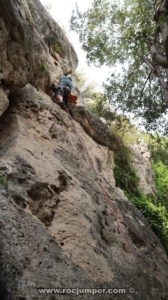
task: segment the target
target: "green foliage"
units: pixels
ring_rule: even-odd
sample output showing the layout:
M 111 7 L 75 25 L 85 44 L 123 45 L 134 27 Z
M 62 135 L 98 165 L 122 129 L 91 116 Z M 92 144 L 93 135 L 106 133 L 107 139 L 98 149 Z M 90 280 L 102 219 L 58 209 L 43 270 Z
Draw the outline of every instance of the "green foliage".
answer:
M 160 161 L 165 165 L 167 165 L 168 167 L 168 139 L 163 137 L 157 136 L 151 136 L 149 142 L 149 147 L 151 154 L 153 162 L 156 163 Z
M 142 139 L 142 134 L 139 132 L 137 130 L 130 122 L 127 118 L 121 115 L 117 114 L 114 110 L 110 109 L 110 106 L 105 103 L 103 95 L 99 95 L 99 97 L 97 97 L 93 103 L 89 104 L 87 104 L 87 109 L 98 117 L 101 117 L 105 119 L 106 123 L 109 127 L 109 129 L 115 132 L 121 136 L 125 144 L 128 146 L 136 143 L 138 139 Z
M 7 180 L 5 176 L 0 176 L 0 183 L 3 187 L 4 186 L 5 189 L 8 190 L 8 184 Z
M 142 213 L 145 216 L 149 223 L 151 227 L 162 243 L 165 248 L 165 249 L 168 254 L 168 214 L 165 207 L 164 206 L 160 204 L 156 205 L 155 203 L 152 203 L 152 199 L 150 199 L 141 193 L 140 194 L 140 191 L 138 196 L 133 195 L 135 194 L 126 193 L 126 194 L 129 199 Z
M 46 72 L 46 68 L 47 68 L 45 63 L 43 63 L 42 62 L 41 67 L 42 72 Z
M 161 130 L 158 125 L 158 119 L 163 116 L 167 111 L 167 107 L 165 103 L 163 86 L 160 79 L 167 81 L 167 72 L 156 63 L 150 47 L 152 42 L 158 46 L 160 53 L 165 54 L 166 50 L 164 46 L 161 27 L 164 26 L 164 21 L 159 16 L 159 20 L 155 21 L 154 17 L 158 9 L 162 5 L 163 0 L 156 0 L 153 4 L 153 0 L 127 0 L 123 1 L 113 0 L 93 0 L 90 8 L 85 13 L 81 13 L 77 6 L 72 16 L 71 21 L 71 28 L 78 33 L 83 48 L 87 53 L 87 57 L 88 61 L 100 66 L 104 64 L 110 66 L 114 66 L 111 76 L 105 84 L 105 96 L 117 110 L 128 116 L 131 113 L 141 118 L 147 129 Z M 168 128 L 161 122 L 164 132 L 167 132 Z M 155 70 L 156 64 L 159 69 Z
M 61 56 L 63 52 L 62 48 L 60 44 L 61 43 L 55 42 L 52 46 L 55 52 L 59 54 Z
M 115 129 L 118 134 L 119 132 L 119 127 L 121 130 L 121 126 L 123 128 L 121 125 L 121 120 L 123 119 L 122 116 L 118 115 L 113 111 L 111 110 L 109 106 L 107 106 L 104 100 L 104 98 L 102 94 L 97 94 L 95 98 L 94 96 L 94 102 L 92 103 L 87 104 L 87 109 L 98 117 L 101 117 L 105 119 L 107 125 L 108 125 L 113 129 L 113 133 Z M 122 124 L 123 126 L 123 122 Z
M 97 94 L 97 97 L 94 97 L 94 101 L 91 103 L 87 103 L 87 109 L 91 112 L 98 117 L 101 117 L 105 119 L 107 124 L 111 124 L 111 122 L 115 119 L 116 115 L 111 111 L 109 107 L 106 107 L 104 102 L 103 95 L 99 94 Z
M 151 140 L 149 144 L 149 148 L 151 152 L 151 155 L 153 163 L 152 164 L 155 176 L 155 184 L 157 192 L 158 200 L 158 202 L 162 204 L 166 207 L 168 213 L 168 139 L 162 137 L 156 136 L 151 139 Z
M 83 98 L 97 99 L 101 94 L 100 92 L 96 92 L 96 83 L 94 82 L 88 82 L 87 80 L 87 76 L 82 72 L 76 71 L 75 74 L 76 79 L 78 87 L 79 87 L 80 91 L 80 96 Z
M 43 99 L 40 95 L 38 98 L 40 104 L 39 108 L 41 112 L 44 110 L 44 104 Z
M 143 65 L 141 67 L 137 68 L 135 64 L 129 64 L 129 69 L 121 71 L 121 75 L 117 77 L 113 73 L 107 81 L 105 85 L 105 95 L 106 99 L 110 99 L 110 102 L 116 110 L 121 112 L 129 117 L 133 114 L 135 118 L 136 117 L 140 118 L 142 124 L 146 130 L 150 131 L 154 131 L 166 134 L 168 129 L 166 123 L 166 118 L 167 108 L 162 95 L 162 90 L 159 83 L 158 79 L 152 74 L 145 86 L 146 75 L 149 71 L 147 66 Z M 133 75 L 133 69 L 135 72 Z
M 153 163 L 153 167 L 155 174 L 155 183 L 157 191 L 158 198 L 158 202 L 159 202 L 165 206 L 168 213 L 168 164 L 167 166 L 163 164 L 164 163 L 160 161 L 156 163 Z
M 60 113 L 58 113 L 59 117 L 59 121 L 63 124 L 66 125 L 65 121 L 64 120 L 63 115 Z
M 40 111 L 42 112 L 44 109 L 44 105 L 41 101 L 40 106 Z
M 138 195 L 139 191 L 138 186 L 139 181 L 139 177 L 137 176 L 135 171 L 134 169 L 129 162 L 129 160 L 125 161 L 125 162 L 124 166 L 118 159 L 118 162 L 115 158 L 114 176 L 115 176 L 116 185 L 118 186 L 127 193 L 131 193 L 135 195 Z
M 139 183 L 139 178 L 136 174 L 135 170 L 131 165 L 128 158 L 125 167 L 119 160 L 115 160 L 114 174 L 116 182 L 116 186 L 120 187 L 125 193 L 128 198 L 142 213 L 147 219 L 151 227 L 160 240 L 164 246 L 168 254 L 168 214 L 164 205 L 159 202 L 158 206 L 155 198 L 145 196 L 140 190 L 138 185 Z M 161 187 L 163 188 L 163 182 L 157 182 L 160 189 L 161 193 L 162 193 L 164 189 L 161 191 Z M 162 202 L 163 204 L 163 194 L 160 194 L 162 198 Z

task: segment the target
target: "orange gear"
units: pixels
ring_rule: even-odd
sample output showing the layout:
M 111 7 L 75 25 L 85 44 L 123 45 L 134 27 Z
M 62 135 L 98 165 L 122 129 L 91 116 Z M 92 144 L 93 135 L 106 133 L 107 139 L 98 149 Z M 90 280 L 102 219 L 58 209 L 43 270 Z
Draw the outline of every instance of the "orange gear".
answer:
M 67 101 L 74 104 L 77 104 L 77 96 L 70 94 L 68 94 L 67 97 Z

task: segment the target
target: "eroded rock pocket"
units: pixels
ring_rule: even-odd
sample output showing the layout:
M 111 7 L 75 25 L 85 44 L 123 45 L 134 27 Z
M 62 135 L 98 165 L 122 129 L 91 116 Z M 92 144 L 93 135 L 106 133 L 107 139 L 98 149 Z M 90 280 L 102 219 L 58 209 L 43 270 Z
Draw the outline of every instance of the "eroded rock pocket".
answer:
M 59 194 L 67 188 L 67 178 L 65 174 L 64 173 L 60 173 L 57 180 L 56 185 L 49 185 L 48 183 L 36 182 L 31 188 L 28 192 L 28 202 L 31 212 L 38 217 L 38 219 L 42 222 L 47 226 L 51 226 L 50 225 L 53 219 L 59 202 L 60 202 L 60 198 Z

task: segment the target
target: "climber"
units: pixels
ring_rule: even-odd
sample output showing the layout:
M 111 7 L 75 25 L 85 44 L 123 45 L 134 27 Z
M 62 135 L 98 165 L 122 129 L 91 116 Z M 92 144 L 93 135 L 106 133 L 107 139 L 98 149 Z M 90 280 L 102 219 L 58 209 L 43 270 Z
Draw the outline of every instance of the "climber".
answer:
M 54 86 L 53 89 L 55 93 L 56 100 L 58 100 L 60 104 L 61 103 L 63 102 L 67 107 L 68 102 L 72 103 L 72 104 L 76 105 L 77 99 L 77 97 L 71 94 L 72 88 L 72 78 L 70 74 L 66 76 L 64 75 L 63 75 L 60 80 L 58 86 Z

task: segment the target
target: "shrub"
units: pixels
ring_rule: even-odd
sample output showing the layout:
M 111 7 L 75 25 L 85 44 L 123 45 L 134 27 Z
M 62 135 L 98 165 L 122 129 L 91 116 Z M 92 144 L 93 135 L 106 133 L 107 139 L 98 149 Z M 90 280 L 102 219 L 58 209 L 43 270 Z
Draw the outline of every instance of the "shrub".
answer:
M 134 169 L 131 165 L 128 159 L 125 165 L 119 163 L 118 160 L 115 160 L 114 174 L 116 182 L 116 186 L 120 187 L 125 193 L 128 199 L 141 211 L 144 216 L 148 221 L 151 227 L 160 240 L 168 254 L 168 214 L 164 205 L 160 203 L 157 206 L 156 199 L 146 196 L 140 191 L 139 186 L 139 178 L 136 173 Z
M 41 67 L 42 72 L 46 72 L 46 65 L 47 64 L 43 63 L 42 62 Z
M 116 163 L 118 159 L 118 157 L 115 161 L 114 174 L 117 187 L 118 186 L 127 193 L 133 193 L 134 195 L 138 195 L 139 191 L 138 187 L 139 179 L 134 169 L 129 163 L 129 162 L 125 160 L 124 164 L 120 164 Z
M 155 175 L 155 183 L 157 191 L 158 198 L 158 202 L 159 202 L 165 206 L 168 213 L 168 166 L 163 163 L 164 162 L 158 161 L 159 162 L 155 163 L 152 164 Z
M 4 187 L 7 191 L 8 187 L 8 183 L 7 180 L 4 176 L 0 176 L 0 183 L 3 187 L 4 185 Z
M 148 221 L 152 229 L 160 240 L 163 245 L 164 246 L 167 253 L 168 253 L 168 215 L 165 207 L 161 204 L 156 205 L 156 204 L 152 202 L 152 199 L 144 195 L 143 195 L 140 191 L 138 196 L 131 194 L 126 193 L 126 194 L 128 198 L 142 213 Z

